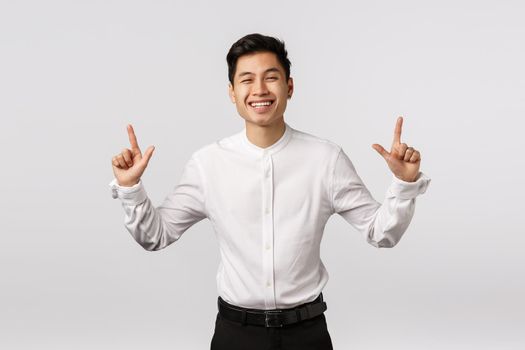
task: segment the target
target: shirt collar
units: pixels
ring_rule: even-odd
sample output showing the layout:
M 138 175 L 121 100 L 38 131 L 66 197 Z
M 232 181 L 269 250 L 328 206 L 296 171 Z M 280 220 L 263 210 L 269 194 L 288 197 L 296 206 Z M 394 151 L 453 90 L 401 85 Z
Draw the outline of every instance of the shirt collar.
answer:
M 245 128 L 240 132 L 240 136 L 241 142 L 246 150 L 250 153 L 261 157 L 274 154 L 286 146 L 292 135 L 293 129 L 285 121 L 285 129 L 284 133 L 276 142 L 269 146 L 265 148 L 260 147 L 252 143 L 247 137 L 246 128 Z

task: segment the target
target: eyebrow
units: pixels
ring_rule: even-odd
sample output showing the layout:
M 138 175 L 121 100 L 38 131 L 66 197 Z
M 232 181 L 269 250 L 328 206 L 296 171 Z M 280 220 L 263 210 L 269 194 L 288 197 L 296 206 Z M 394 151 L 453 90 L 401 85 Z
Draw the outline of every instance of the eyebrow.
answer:
M 275 67 L 272 67 L 267 69 L 262 73 L 275 72 L 280 73 L 279 69 Z M 254 73 L 246 71 L 247 72 L 243 72 L 239 73 L 238 78 L 242 77 L 242 76 L 254 74 Z

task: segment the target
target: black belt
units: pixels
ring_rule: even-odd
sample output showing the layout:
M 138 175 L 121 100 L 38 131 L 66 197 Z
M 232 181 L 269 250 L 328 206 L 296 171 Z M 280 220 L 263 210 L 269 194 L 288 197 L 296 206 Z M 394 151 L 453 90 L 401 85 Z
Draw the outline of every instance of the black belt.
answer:
M 230 304 L 225 301 L 219 296 L 218 303 L 219 314 L 225 319 L 243 324 L 258 325 L 268 327 L 282 327 L 285 325 L 293 324 L 301 321 L 313 318 L 322 314 L 327 308 L 326 302 L 323 301 L 322 292 L 314 301 L 306 303 L 290 309 L 282 309 L 264 310 L 244 308 Z

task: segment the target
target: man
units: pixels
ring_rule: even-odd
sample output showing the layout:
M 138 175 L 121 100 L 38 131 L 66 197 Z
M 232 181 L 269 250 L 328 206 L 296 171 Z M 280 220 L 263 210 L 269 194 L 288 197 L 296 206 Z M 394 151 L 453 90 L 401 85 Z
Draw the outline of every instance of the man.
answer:
M 154 147 L 150 146 L 142 155 L 132 125 L 127 125 L 131 149 L 125 149 L 111 160 L 115 178 L 110 184 L 114 198 L 120 198 L 125 212 L 125 226 L 139 244 L 148 250 L 160 250 L 174 242 L 192 225 L 206 217 L 210 220 L 218 239 L 221 261 L 217 275 L 218 311 L 211 350 L 258 349 L 333 349 L 324 314 L 326 304 L 321 293 L 329 277 L 320 258 L 320 244 L 326 222 L 336 212 L 356 228 L 375 247 L 393 247 L 401 238 L 413 216 L 416 196 L 426 191 L 430 179 L 419 171 L 421 159 L 420 152 L 401 142 L 402 118 L 398 118 L 390 151 L 377 144 L 372 147 L 384 158 L 394 176 L 383 205 L 375 201 L 361 180 L 349 158 L 337 144 L 294 129 L 284 121 L 284 113 L 294 87 L 284 43 L 274 38 L 252 33 L 234 43 L 227 56 L 230 98 L 246 125 L 241 132 L 196 150 L 186 164 L 180 182 L 159 207 L 154 207 L 147 195 L 140 179 L 153 153 Z

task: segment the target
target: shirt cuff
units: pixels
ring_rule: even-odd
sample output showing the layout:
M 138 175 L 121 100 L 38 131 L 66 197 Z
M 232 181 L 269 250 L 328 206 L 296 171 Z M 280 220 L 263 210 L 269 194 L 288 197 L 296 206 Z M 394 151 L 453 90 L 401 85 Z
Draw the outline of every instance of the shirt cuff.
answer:
M 141 178 L 138 183 L 130 187 L 120 186 L 115 178 L 109 183 L 112 193 L 112 199 L 120 198 L 123 204 L 132 205 L 136 205 L 140 204 L 146 200 L 147 194 L 145 190 Z
M 416 197 L 421 194 L 425 193 L 427 188 L 431 181 L 432 180 L 420 171 L 414 182 L 407 182 L 400 179 L 393 175 L 392 183 L 389 190 L 396 197 L 403 199 L 412 199 Z

